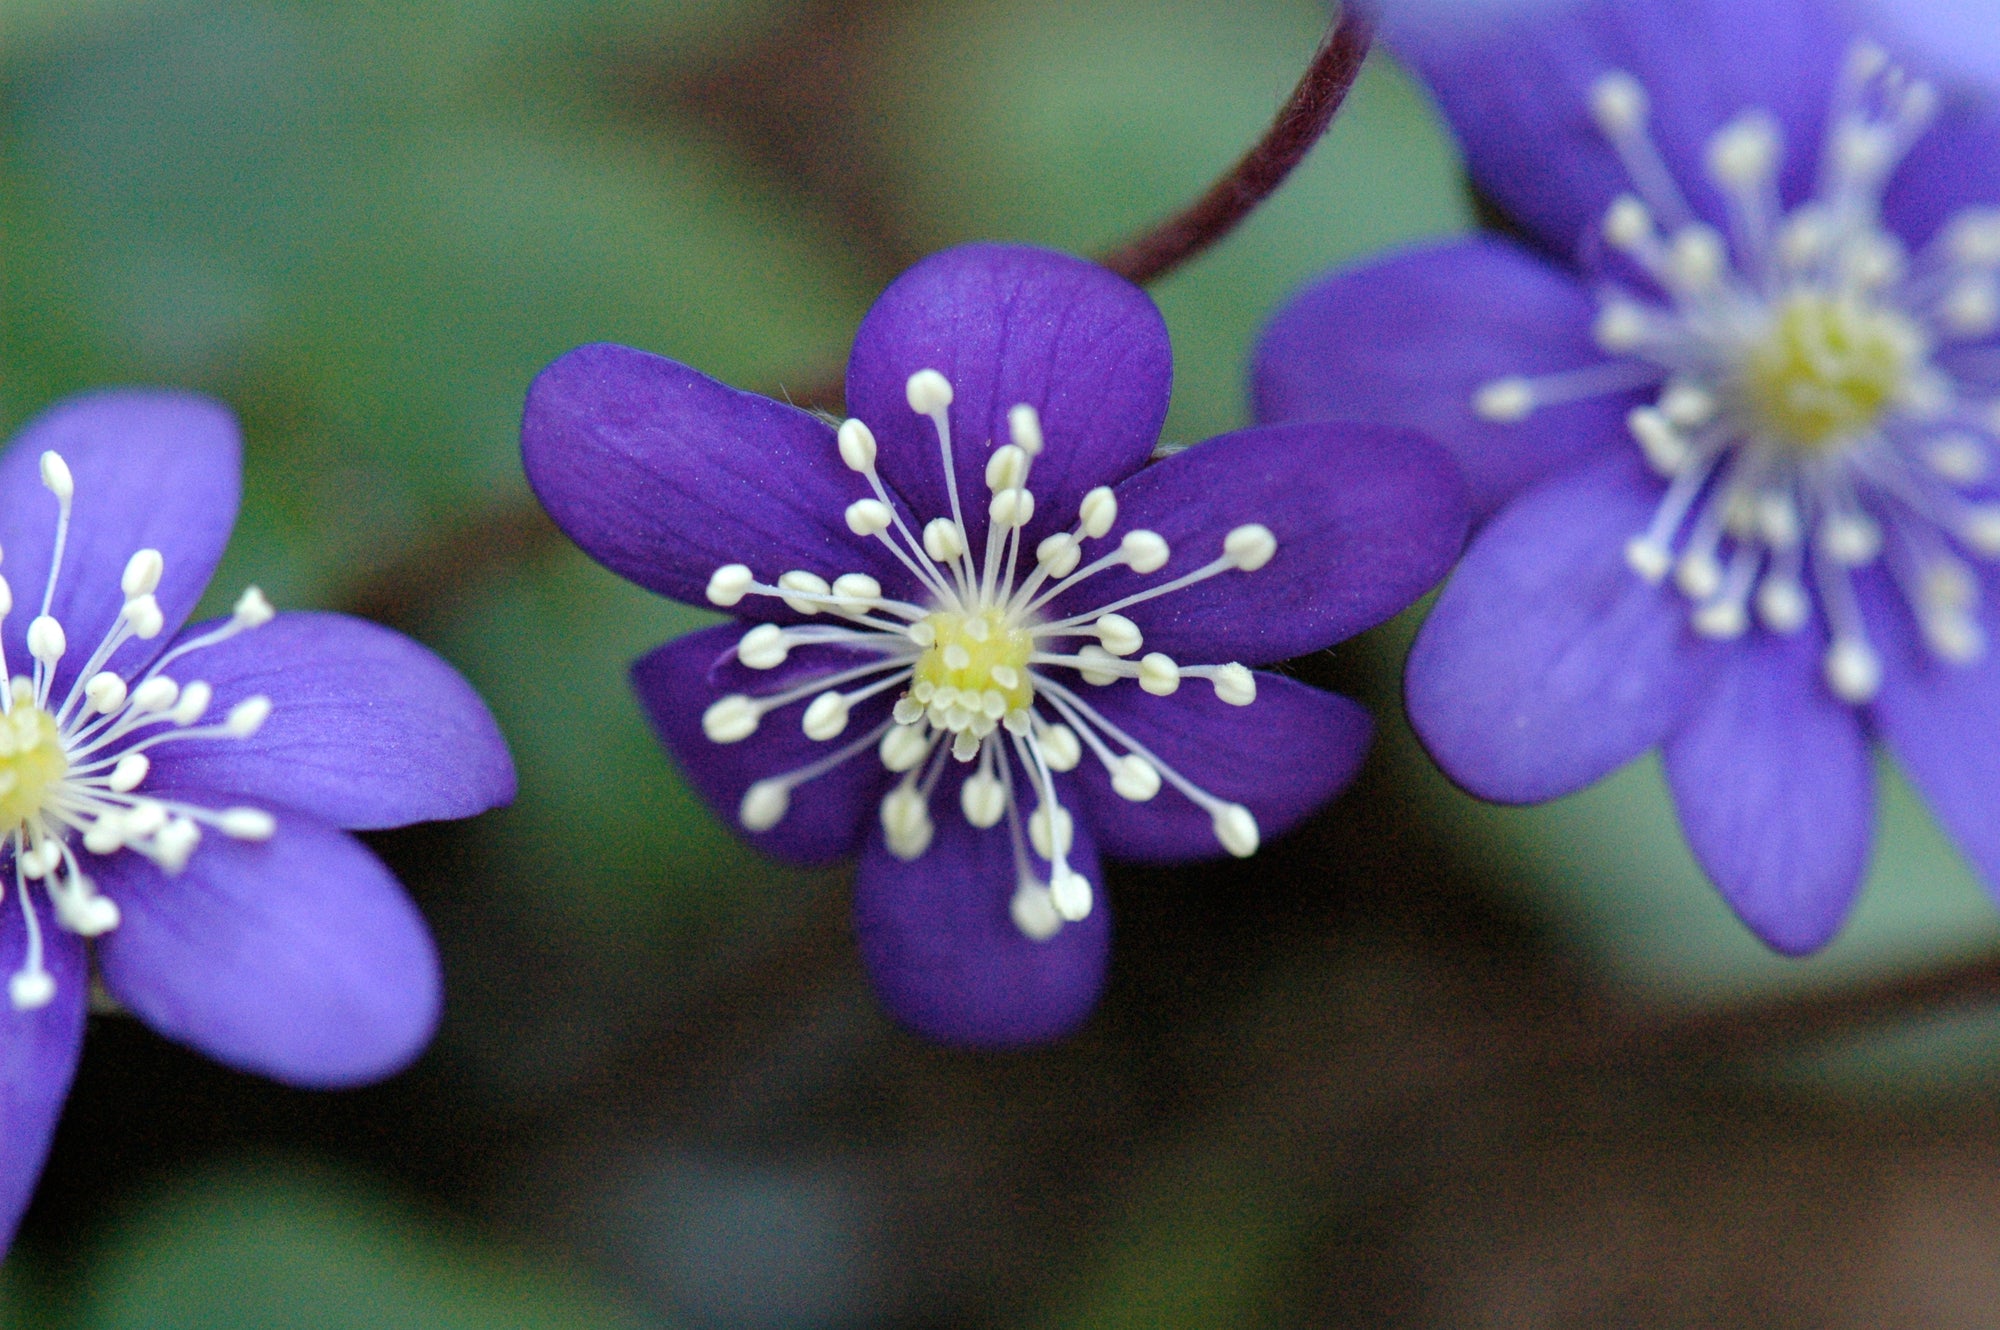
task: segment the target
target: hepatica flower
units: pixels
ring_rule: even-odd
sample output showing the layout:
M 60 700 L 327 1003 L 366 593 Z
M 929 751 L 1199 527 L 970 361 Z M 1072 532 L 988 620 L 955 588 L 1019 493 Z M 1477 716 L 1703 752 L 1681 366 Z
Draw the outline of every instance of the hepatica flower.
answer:
M 1157 861 L 1251 852 L 1331 796 L 1354 772 L 1369 726 L 1353 703 L 1250 667 L 1315 651 L 1397 611 L 1439 577 L 1464 535 L 1461 486 L 1441 450 L 1401 430 L 1306 424 L 1243 431 L 1149 464 L 1165 414 L 1172 367 L 1163 322 L 1143 292 L 1085 261 L 1023 247 L 970 246 L 929 258 L 894 283 L 862 321 L 847 370 L 848 419 L 835 425 L 634 349 L 587 345 L 552 364 L 529 392 L 523 434 L 527 474 L 551 514 L 593 557 L 652 590 L 739 616 L 666 645 L 637 663 L 633 680 L 650 719 L 698 789 L 755 843 L 785 858 L 814 863 L 861 850 L 855 931 L 883 1001 L 911 1026 L 945 1040 L 1005 1044 L 1055 1037 L 1086 1015 L 1101 981 L 1108 935 L 1098 851 Z
M 386 869 L 347 831 L 472 814 L 511 798 L 515 782 L 508 753 L 484 704 L 452 669 L 413 641 L 337 614 L 278 614 L 255 587 L 241 594 L 228 618 L 182 627 L 222 554 L 238 505 L 241 448 L 233 419 L 211 400 L 173 392 L 119 391 L 74 398 L 32 421 L 0 460 L 0 722 L 0 969 L 7 977 L 0 1012 L 0 1250 L 26 1205 L 76 1063 L 93 968 L 112 998 L 153 1028 L 233 1066 L 302 1086 L 350 1085 L 394 1072 L 426 1044 L 439 1012 L 438 962 L 421 918 Z
M 1406 33 L 1406 46 L 1463 138 L 1473 176 L 1545 251 L 1573 257 L 1558 267 L 1513 244 L 1485 238 L 1416 251 L 1319 283 L 1276 318 L 1259 353 L 1256 397 L 1265 420 L 1345 413 L 1424 426 L 1449 443 L 1466 469 L 1486 523 L 1418 638 L 1407 676 L 1411 719 L 1438 762 L 1473 793 L 1508 801 L 1539 801 L 1586 785 L 1657 743 L 1690 846 L 1741 917 L 1774 948 L 1803 953 L 1826 943 L 1845 917 L 1866 867 L 1873 802 L 1869 739 L 1884 740 L 1991 883 L 2000 883 L 2000 664 L 1994 567 L 2000 541 L 2000 134 L 1984 106 L 1944 95 L 1809 0 L 1589 0 L 1485 30 Z

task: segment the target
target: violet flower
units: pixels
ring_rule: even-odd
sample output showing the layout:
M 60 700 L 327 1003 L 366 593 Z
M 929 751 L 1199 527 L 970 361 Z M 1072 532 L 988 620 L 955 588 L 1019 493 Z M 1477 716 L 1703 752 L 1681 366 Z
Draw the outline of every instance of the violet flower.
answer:
M 863 319 L 847 369 L 848 420 L 836 426 L 784 404 L 734 390 L 672 361 L 616 345 L 583 346 L 545 369 L 528 394 L 522 440 L 528 478 L 557 523 L 606 567 L 656 592 L 742 616 L 671 642 L 636 663 L 634 685 L 659 734 L 707 801 L 769 853 L 810 864 L 861 851 L 854 924 L 867 967 L 884 1004 L 911 1027 L 946 1041 L 1007 1045 L 1057 1037 L 1085 1017 L 1101 984 L 1108 936 L 1098 852 L 1154 861 L 1249 853 L 1333 795 L 1357 768 L 1370 726 L 1354 703 L 1249 667 L 1313 652 L 1397 612 L 1436 580 L 1461 545 L 1465 517 L 1461 486 L 1443 452 L 1406 432 L 1366 426 L 1295 425 L 1241 431 L 1149 464 L 1166 411 L 1172 363 L 1163 321 L 1142 291 L 1086 261 L 1028 248 L 976 244 L 928 258 L 893 283 Z
M 235 421 L 214 401 L 184 393 L 130 390 L 74 397 L 31 421 L 0 460 L 0 678 L 0 879 L 0 964 L 9 975 L 0 1021 L 0 1251 L 28 1202 L 77 1061 L 93 968 L 111 997 L 155 1030 L 232 1066 L 305 1087 L 348 1086 L 397 1071 L 427 1043 L 440 1010 L 438 961 L 421 917 L 386 868 L 347 831 L 470 815 L 513 797 L 513 766 L 492 718 L 470 686 L 428 650 L 386 629 L 333 613 L 277 613 L 253 586 L 225 619 L 182 627 L 218 564 L 239 504 L 240 444 Z
M 1985 106 L 1911 76 L 1825 4 L 1797 0 L 1583 0 L 1500 25 L 1405 33 L 1402 48 L 1429 82 L 1463 141 L 1474 180 L 1557 264 L 1515 243 L 1486 237 L 1409 252 L 1324 281 L 1299 296 L 1270 326 L 1254 371 L 1259 418 L 1283 421 L 1336 413 L 1420 426 L 1446 442 L 1466 469 L 1484 525 L 1418 638 L 1406 677 L 1411 720 L 1438 763 L 1473 794 L 1513 803 L 1545 800 L 1588 784 L 1656 745 L 1693 853 L 1743 920 L 1774 949 L 1803 954 L 1828 942 L 1846 917 L 1867 865 L 1873 815 L 1871 738 L 1887 744 L 1989 883 L 2000 884 L 2000 684 L 1993 560 L 2000 552 L 2000 127 Z

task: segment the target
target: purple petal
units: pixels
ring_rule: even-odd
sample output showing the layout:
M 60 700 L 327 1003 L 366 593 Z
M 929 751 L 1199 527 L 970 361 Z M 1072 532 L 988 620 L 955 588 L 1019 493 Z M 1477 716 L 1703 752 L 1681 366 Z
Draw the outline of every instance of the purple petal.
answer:
M 8 666 L 15 673 L 33 665 L 24 647 L 27 626 L 40 608 L 53 551 L 59 503 L 40 481 L 40 455 L 49 449 L 60 453 L 74 477 L 73 515 L 51 612 L 65 628 L 70 648 L 57 672 L 58 698 L 104 636 L 114 627 L 124 602 L 119 580 L 131 555 L 146 547 L 164 555 L 164 571 L 156 593 L 166 626 L 158 639 L 130 642 L 112 657 L 112 667 L 128 672 L 150 660 L 191 611 L 215 572 L 235 519 L 240 495 L 241 445 L 237 422 L 224 406 L 206 397 L 182 392 L 134 389 L 90 393 L 61 402 L 28 423 L 0 461 L 0 553 L 17 608 L 7 616 L 4 637 Z
M 878 544 L 850 532 L 843 517 L 848 504 L 871 493 L 864 479 L 844 468 L 831 427 L 804 411 L 727 386 L 664 357 L 612 344 L 593 344 L 569 352 L 544 369 L 529 390 L 522 428 L 523 461 L 531 486 L 556 523 L 592 557 L 638 585 L 689 603 L 706 605 L 705 586 L 718 566 L 744 562 L 767 584 L 795 568 L 831 579 L 852 570 L 871 573 L 894 595 L 911 594 L 915 580 Z M 786 621 L 797 618 L 780 600 L 759 598 L 754 603 L 758 615 Z
M 55 983 L 55 994 L 49 1005 L 30 1011 L 16 1011 L 4 996 L 4 984 L 0 984 L 0 1140 L 6 1143 L 0 1151 L 0 1254 L 4 1254 L 30 1201 L 75 1070 L 83 1038 L 89 976 L 83 944 L 73 935 L 59 930 L 46 903 L 37 895 L 37 913 L 45 948 L 43 965 Z M 0 976 L 12 976 L 23 964 L 27 939 L 18 900 L 11 891 L 0 912 Z
M 1482 521 L 1513 495 L 1603 449 L 1630 446 L 1623 421 L 1637 394 L 1613 394 L 1546 408 L 1515 424 L 1498 424 L 1478 419 L 1470 405 L 1479 387 L 1499 377 L 1569 371 L 1607 362 L 1591 337 L 1596 304 L 1580 281 L 1502 240 L 1474 239 L 1416 249 L 1324 279 L 1299 294 L 1267 327 L 1255 356 L 1252 391 L 1258 420 L 1279 421 L 1335 417 L 1409 426 L 1445 444 L 1467 479 L 1475 517 Z
M 261 693 L 274 703 L 268 721 L 249 739 L 166 741 L 150 751 L 153 762 L 148 791 L 201 790 L 224 798 L 292 808 L 345 828 L 371 829 L 468 816 L 511 801 L 515 790 L 514 770 L 504 740 L 482 699 L 450 665 L 413 640 L 372 623 L 331 613 L 287 613 L 258 628 L 190 654 L 168 668 L 176 679 L 207 681 L 215 691 L 210 714 L 217 718 L 242 699 Z M 215 624 L 205 624 L 182 635 L 190 639 Z
M 1945 89 L 1938 116 L 1916 143 L 1890 182 L 1883 201 L 1883 215 L 1890 228 L 1916 248 L 1932 239 L 1958 210 L 1969 207 L 1989 207 L 2000 201 L 2000 107 L 1993 98 L 1961 87 Z
M 2000 586 L 1990 577 L 1983 589 L 1981 622 L 1989 644 L 1982 658 L 1968 665 L 1951 664 L 1932 655 L 1923 644 L 1900 597 L 1877 575 L 1857 579 L 1865 599 L 1872 640 L 1884 663 L 1883 685 L 1871 709 L 1875 728 L 1939 819 L 1995 895 L 2000 898 Z
M 855 930 L 863 959 L 879 999 L 897 1019 L 918 1032 L 946 1043 L 1006 1047 L 1050 1041 L 1072 1032 L 1090 1014 L 1102 985 L 1108 955 L 1109 917 L 1103 880 L 1084 819 L 1078 817 L 1071 865 L 1096 888 L 1094 908 L 1084 920 L 1066 925 L 1050 939 L 1036 942 L 1023 935 L 1009 914 L 1017 878 L 1006 826 L 977 831 L 959 814 L 955 780 L 946 780 L 933 797 L 936 837 L 924 856 L 906 863 L 887 852 L 879 827 L 871 836 L 856 881 Z M 1046 865 L 1034 858 L 1035 868 L 1046 875 Z
M 1345 788 L 1365 758 L 1372 726 L 1366 711 L 1350 700 L 1272 673 L 1257 673 L 1257 701 L 1242 708 L 1221 701 L 1205 680 L 1189 679 L 1169 698 L 1152 697 L 1130 681 L 1080 691 L 1086 702 L 1194 784 L 1215 796 L 1250 808 L 1266 841 L 1285 832 Z M 1087 753 L 1076 777 L 1082 792 L 1083 813 L 1103 850 L 1117 857 L 1166 862 L 1224 855 L 1210 815 L 1168 784 L 1146 803 L 1134 803 L 1117 795 L 1100 760 Z
M 171 877 L 131 851 L 91 861 L 88 869 L 121 910 L 123 922 L 96 945 L 101 974 L 111 993 L 155 1030 L 239 1069 L 309 1088 L 343 1086 L 377 1080 L 401 1069 L 421 1052 L 437 1025 L 441 993 L 437 957 L 423 920 L 393 876 L 357 839 L 300 814 L 284 813 L 274 837 L 261 845 L 238 842 L 210 831 L 182 873 Z
M 1825 636 L 1815 629 L 1789 638 L 1758 632 L 1712 674 L 1708 690 L 1664 747 L 1665 771 L 1694 856 L 1745 924 L 1777 951 L 1797 955 L 1815 951 L 1831 940 L 1850 912 L 1867 867 L 1873 820 L 1873 777 L 1868 744 L 1858 713 L 1834 699 L 1820 678 Z
M 1584 0 L 1483 23 L 1392 25 L 1391 43 L 1431 87 L 1464 149 L 1473 179 L 1502 209 L 1556 255 L 1574 256 L 1613 198 L 1633 186 L 1590 114 L 1590 90 L 1601 74 L 1620 69 L 1638 78 L 1651 102 L 1651 131 L 1668 167 L 1699 214 L 1718 224 L 1726 215 L 1703 166 L 1706 143 L 1723 125 L 1753 107 L 1771 113 L 1782 130 L 1786 150 L 1779 188 L 1788 207 L 1808 196 L 1837 75 L 1853 34 L 1837 5 L 1824 0 Z
M 1086 545 L 1085 560 L 1096 558 L 1129 530 L 1152 529 L 1167 540 L 1173 555 L 1162 570 L 1142 576 L 1119 566 L 1087 579 L 1055 604 L 1065 614 L 1101 607 L 1199 568 L 1221 555 L 1226 535 L 1239 524 L 1262 523 L 1276 536 L 1277 552 L 1268 564 L 1253 572 L 1231 570 L 1123 611 L 1142 629 L 1147 651 L 1162 651 L 1183 663 L 1272 662 L 1318 650 L 1384 620 L 1410 605 L 1443 575 L 1462 547 L 1467 520 L 1463 482 L 1441 448 L 1405 430 L 1357 424 L 1317 422 L 1259 427 L 1226 435 L 1170 456 L 1118 485 L 1119 520 L 1109 538 Z
M 1114 483 L 1143 465 L 1157 442 L 1171 387 L 1171 354 L 1164 321 L 1146 293 L 1103 268 L 1072 256 L 1021 246 L 975 244 L 933 255 L 902 274 L 877 300 L 857 331 L 847 373 L 847 410 L 870 426 L 880 443 L 880 471 L 921 521 L 951 513 L 935 429 L 910 409 L 905 388 L 910 375 L 926 367 L 944 374 L 954 388 L 950 415 L 957 482 L 975 554 L 984 547 L 988 496 L 983 472 L 992 447 L 1009 441 L 1008 411 L 1023 402 L 1038 409 L 1046 444 L 1031 473 L 1037 512 L 1026 531 L 1030 543 L 1073 523 L 1080 497 L 1095 485 Z
M 1649 524 L 1660 487 L 1630 458 L 1616 457 L 1534 489 L 1506 509 L 1478 536 L 1417 637 L 1406 672 L 1410 720 L 1435 760 L 1452 778 L 1477 796 L 1507 802 L 1534 802 L 1586 786 L 1659 742 L 1680 717 L 1719 650 L 1691 634 L 1686 603 L 1670 586 L 1652 587 L 1626 566 L 1625 542 Z
M 871 732 L 886 716 L 898 689 L 856 708 L 844 735 L 826 743 L 808 738 L 800 727 L 805 701 L 768 713 L 752 736 L 732 744 L 717 744 L 703 733 L 702 716 L 709 704 L 728 692 L 767 694 L 803 680 L 824 663 L 802 666 L 812 655 L 799 651 L 779 670 L 755 673 L 727 660 L 748 625 L 728 622 L 665 643 L 636 662 L 632 671 L 634 689 L 657 733 L 697 791 L 726 823 L 767 853 L 792 862 L 815 864 L 837 859 L 858 849 L 864 827 L 873 823 L 888 777 L 872 745 L 795 790 L 790 808 L 776 827 L 761 833 L 746 832 L 739 821 L 742 798 L 752 782 L 804 768 Z

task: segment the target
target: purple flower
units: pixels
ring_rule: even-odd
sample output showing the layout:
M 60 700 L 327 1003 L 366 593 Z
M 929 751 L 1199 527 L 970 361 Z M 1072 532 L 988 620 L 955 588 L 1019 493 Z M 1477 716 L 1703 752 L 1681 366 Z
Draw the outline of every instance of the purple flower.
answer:
M 933 256 L 897 279 L 862 321 L 847 370 L 848 419 L 837 427 L 779 402 L 738 392 L 672 361 L 614 345 L 583 346 L 548 367 L 529 391 L 522 437 L 527 474 L 547 509 L 578 544 L 614 571 L 668 597 L 723 607 L 743 617 L 669 643 L 636 663 L 634 685 L 659 734 L 707 800 L 771 854 L 809 864 L 861 851 L 855 931 L 882 1001 L 909 1026 L 944 1040 L 1004 1045 L 1057 1037 L 1085 1017 L 1102 981 L 1108 935 L 1097 853 L 1156 861 L 1248 853 L 1337 792 L 1357 768 L 1370 727 L 1354 703 L 1248 667 L 1316 651 L 1398 611 L 1435 581 L 1461 546 L 1465 517 L 1461 485 L 1440 449 L 1401 430 L 1298 424 L 1243 431 L 1149 464 L 1166 410 L 1172 367 L 1163 320 L 1144 293 L 1094 264 L 1035 249 L 979 244 Z
M 212 400 L 170 391 L 117 391 L 72 398 L 31 421 L 0 460 L 0 677 L 12 677 L 0 700 L 0 958 L 9 975 L 0 1021 L 0 1251 L 28 1201 L 77 1060 L 93 966 L 111 996 L 154 1029 L 233 1066 L 301 1086 L 344 1086 L 389 1075 L 421 1051 L 439 1015 L 438 962 L 421 918 L 388 871 L 347 831 L 469 815 L 511 799 L 515 782 L 507 749 L 481 700 L 449 666 L 405 637 L 339 614 L 279 614 L 251 587 L 228 618 L 182 627 L 217 566 L 239 505 L 240 445 L 235 421 Z
M 1873 803 L 1870 739 L 1886 743 L 1990 882 L 2000 885 L 2000 680 L 1993 559 L 2000 554 L 2000 125 L 1985 105 L 1918 80 L 1812 0 L 1587 0 L 1481 31 L 1407 31 L 1405 46 L 1460 133 L 1475 180 L 1546 254 L 1487 237 L 1410 252 L 1318 283 L 1277 316 L 1259 352 L 1255 389 L 1260 419 L 1289 420 L 1336 413 L 1420 426 L 1445 441 L 1464 466 L 1484 525 L 1418 638 L 1407 676 L 1409 714 L 1437 762 L 1475 795 L 1527 803 L 1581 788 L 1657 744 L 1693 852 L 1747 925 L 1779 951 L 1806 953 L 1829 941 L 1847 914 L 1867 864 Z

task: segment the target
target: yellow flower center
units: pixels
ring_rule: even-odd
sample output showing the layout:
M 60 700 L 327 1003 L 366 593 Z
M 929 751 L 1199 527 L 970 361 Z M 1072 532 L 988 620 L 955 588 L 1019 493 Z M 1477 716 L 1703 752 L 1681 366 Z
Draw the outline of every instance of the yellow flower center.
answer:
M 17 699 L 12 711 L 0 717 L 0 829 L 10 829 L 34 818 L 42 810 L 47 791 L 65 776 L 69 765 L 54 718 L 40 707 Z
M 1925 336 L 1906 316 L 1857 297 L 1802 291 L 1785 298 L 1778 306 L 1764 339 L 1750 350 L 1741 370 L 1740 387 L 1745 403 L 1771 434 L 1803 453 L 1828 451 L 1866 432 L 1907 387 L 1925 352 Z
M 991 609 L 969 613 L 942 610 L 934 612 L 923 621 L 936 636 L 915 664 L 913 684 L 929 684 L 929 691 L 955 690 L 959 697 L 985 699 L 995 693 L 1005 702 L 1000 715 L 1029 706 L 1033 696 L 1027 668 L 1034 647 L 1031 635 L 1019 627 L 1008 627 L 1000 610 Z

